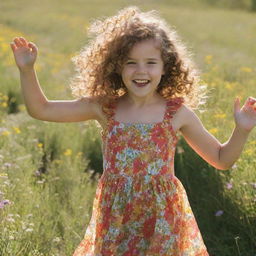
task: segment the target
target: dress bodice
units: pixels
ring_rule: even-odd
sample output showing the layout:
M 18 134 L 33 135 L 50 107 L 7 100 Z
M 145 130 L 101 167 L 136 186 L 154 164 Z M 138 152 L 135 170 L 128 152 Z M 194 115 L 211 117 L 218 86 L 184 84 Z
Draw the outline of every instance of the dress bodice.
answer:
M 175 98 L 167 101 L 163 120 L 161 122 L 153 123 L 128 123 L 120 122 L 114 119 L 117 101 L 115 100 L 102 107 L 103 111 L 107 116 L 107 126 L 102 132 L 103 169 L 105 173 L 116 175 L 131 176 L 141 176 L 148 180 L 152 176 L 174 175 L 174 157 L 177 140 L 177 138 L 172 125 L 172 117 L 183 102 L 183 98 Z

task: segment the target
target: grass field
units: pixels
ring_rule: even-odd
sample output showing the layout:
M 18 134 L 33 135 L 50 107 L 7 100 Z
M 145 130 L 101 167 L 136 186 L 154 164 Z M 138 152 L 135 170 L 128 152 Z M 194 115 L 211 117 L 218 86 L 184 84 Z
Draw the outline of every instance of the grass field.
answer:
M 33 119 L 26 112 L 19 85 L 19 75 L 8 43 L 16 36 L 23 36 L 36 43 L 39 48 L 39 54 L 36 67 L 41 86 L 48 99 L 72 99 L 69 83 L 69 78 L 75 73 L 70 59 L 87 43 L 86 29 L 93 19 L 114 14 L 120 8 L 130 5 L 136 5 L 145 10 L 156 9 L 171 25 L 175 27 L 191 52 L 201 72 L 202 79 L 208 87 L 208 98 L 203 111 L 197 113 L 207 129 L 223 144 L 229 137 L 234 127 L 233 110 L 233 100 L 238 95 L 243 103 L 248 96 L 256 96 L 256 35 L 256 14 L 245 9 L 219 9 L 191 0 L 186 5 L 180 1 L 153 0 L 143 1 L 121 1 L 91 0 L 58 0 L 53 1 L 11 0 L 0 2 L 0 184 L 0 256 L 70 256 L 82 238 L 91 215 L 92 204 L 98 179 L 102 170 L 101 143 L 98 124 L 93 121 L 69 124 L 44 122 Z M 191 205 L 210 255 L 215 256 L 256 256 L 256 162 L 255 158 L 256 132 L 253 130 L 241 156 L 232 169 L 225 171 L 216 170 L 195 154 L 181 137 L 179 142 L 175 160 L 176 174 L 186 189 Z

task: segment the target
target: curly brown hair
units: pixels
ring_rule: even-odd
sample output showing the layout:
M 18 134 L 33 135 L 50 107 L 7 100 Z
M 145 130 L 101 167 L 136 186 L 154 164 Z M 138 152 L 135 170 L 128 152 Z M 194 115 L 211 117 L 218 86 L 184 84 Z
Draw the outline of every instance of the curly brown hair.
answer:
M 71 85 L 72 94 L 77 97 L 93 97 L 109 99 L 115 99 L 126 94 L 127 89 L 122 80 L 120 72 L 131 48 L 138 42 L 145 40 L 154 39 L 159 43 L 161 54 L 164 64 L 165 75 L 163 75 L 156 91 L 166 99 L 177 97 L 183 97 L 185 102 L 193 108 L 198 107 L 204 97 L 203 87 L 199 85 L 199 74 L 185 46 L 181 41 L 174 29 L 169 27 L 167 23 L 159 17 L 156 11 L 142 12 L 136 7 L 128 7 L 123 9 L 115 16 L 107 18 L 102 21 L 98 19 L 92 23 L 89 29 L 89 34 L 91 38 L 88 44 L 82 49 L 78 55 L 72 58 L 75 65 L 77 74 L 71 80 Z

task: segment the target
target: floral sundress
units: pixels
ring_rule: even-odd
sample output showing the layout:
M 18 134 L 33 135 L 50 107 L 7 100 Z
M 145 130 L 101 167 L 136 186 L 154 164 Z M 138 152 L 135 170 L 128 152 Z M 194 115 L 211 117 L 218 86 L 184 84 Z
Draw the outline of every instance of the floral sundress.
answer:
M 183 186 L 179 179 L 174 175 L 174 158 L 176 145 L 178 140 L 172 126 L 172 117 L 182 104 L 184 100 L 180 97 L 167 100 L 163 121 L 156 123 L 123 123 L 113 119 L 117 103 L 116 99 L 108 104 L 103 106 L 103 110 L 108 117 L 108 126 L 102 130 L 102 140 L 103 162 L 104 171 L 98 182 L 93 207 L 92 215 L 83 239 L 74 252 L 73 256 L 209 256 Z

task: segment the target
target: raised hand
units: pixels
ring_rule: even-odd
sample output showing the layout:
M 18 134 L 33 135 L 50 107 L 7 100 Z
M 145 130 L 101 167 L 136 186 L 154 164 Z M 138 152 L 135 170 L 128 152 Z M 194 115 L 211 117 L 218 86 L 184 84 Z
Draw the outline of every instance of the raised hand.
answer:
M 234 105 L 234 113 L 235 121 L 238 126 L 246 131 L 251 131 L 256 124 L 256 98 L 250 97 L 249 96 L 244 104 L 240 110 L 240 102 L 239 98 L 236 98 Z
M 28 42 L 25 38 L 21 37 L 15 37 L 13 41 L 10 44 L 11 47 L 15 58 L 16 64 L 20 70 L 22 70 L 32 68 L 36 60 L 38 50 L 35 44 L 31 42 Z

